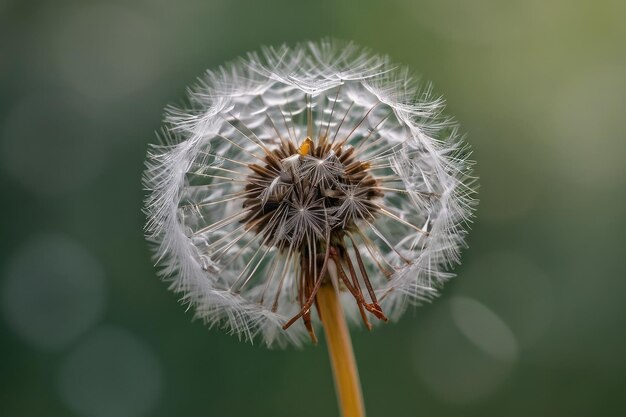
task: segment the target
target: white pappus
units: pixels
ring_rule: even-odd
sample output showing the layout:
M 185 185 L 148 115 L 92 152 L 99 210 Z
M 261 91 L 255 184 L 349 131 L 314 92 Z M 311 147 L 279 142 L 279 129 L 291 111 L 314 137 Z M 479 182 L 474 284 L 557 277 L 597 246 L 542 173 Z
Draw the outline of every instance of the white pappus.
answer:
M 313 314 L 317 290 L 332 267 L 342 291 L 341 302 L 350 317 L 370 323 L 399 317 L 408 305 L 433 298 L 443 283 L 453 275 L 448 270 L 456 264 L 476 202 L 469 151 L 452 120 L 442 116 L 443 100 L 433 97 L 429 86 L 420 86 L 408 70 L 351 43 L 326 40 L 290 47 L 267 48 L 207 73 L 190 89 L 186 108 L 168 107 L 160 144 L 150 146 L 143 181 L 149 193 L 145 203 L 147 237 L 155 245 L 155 258 L 162 276 L 200 318 L 211 325 L 219 325 L 248 340 L 259 339 L 268 345 L 300 344 L 309 335 L 314 340 L 317 317 Z

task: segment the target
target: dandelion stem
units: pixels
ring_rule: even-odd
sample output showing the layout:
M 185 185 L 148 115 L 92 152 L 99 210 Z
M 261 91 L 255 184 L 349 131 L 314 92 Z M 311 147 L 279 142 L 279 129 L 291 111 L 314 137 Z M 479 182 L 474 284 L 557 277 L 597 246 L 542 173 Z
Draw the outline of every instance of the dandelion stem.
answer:
M 349 332 L 335 286 L 329 283 L 322 286 L 317 295 L 317 304 L 323 325 L 334 377 L 337 395 L 342 417 L 364 417 L 365 415 L 360 383 Z

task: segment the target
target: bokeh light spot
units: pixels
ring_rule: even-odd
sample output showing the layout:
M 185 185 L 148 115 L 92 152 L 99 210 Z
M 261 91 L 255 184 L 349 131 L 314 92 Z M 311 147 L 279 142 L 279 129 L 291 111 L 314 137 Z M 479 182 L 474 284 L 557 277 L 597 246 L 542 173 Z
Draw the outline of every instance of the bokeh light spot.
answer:
M 59 388 L 61 396 L 65 402 L 77 415 L 95 417 L 131 417 L 148 415 L 159 399 L 162 383 L 162 371 L 160 362 L 149 346 L 127 331 L 113 327 L 105 327 L 99 329 L 71 352 L 62 365 L 59 375 Z
M 498 251 L 483 256 L 464 271 L 463 278 L 455 289 L 457 294 L 461 294 L 472 297 L 489 306 L 492 311 L 504 320 L 514 334 L 521 349 L 531 348 L 541 341 L 552 323 L 554 301 L 551 281 L 550 277 L 531 260 L 517 253 L 502 251 Z
M 509 331 L 504 337 L 498 332 L 507 326 L 482 305 L 478 307 L 473 300 L 462 299 L 450 302 L 440 302 L 427 318 L 417 332 L 415 337 L 414 364 L 417 375 L 422 382 L 437 399 L 454 404 L 465 404 L 474 403 L 487 399 L 501 387 L 515 366 L 517 355 L 511 353 L 515 351 Z M 475 319 L 484 319 L 486 316 L 491 323 L 491 331 L 476 330 L 482 323 L 476 323 Z M 456 322 L 460 320 L 453 315 L 467 314 L 471 316 L 463 318 L 461 323 Z M 478 344 L 476 338 L 482 338 Z M 458 324 L 464 329 L 460 331 Z
M 518 346 L 515 336 L 503 320 L 481 303 L 468 297 L 455 297 L 450 300 L 451 311 L 453 320 L 462 334 L 466 336 L 474 345 L 484 352 L 498 359 L 506 361 L 516 360 L 518 353 Z
M 2 287 L 2 306 L 6 320 L 16 333 L 25 340 L 40 348 L 55 349 L 64 347 L 75 340 L 101 317 L 105 304 L 105 294 L 104 275 L 101 267 L 97 260 L 81 246 L 62 236 L 46 235 L 34 239 L 24 245 L 10 260 Z

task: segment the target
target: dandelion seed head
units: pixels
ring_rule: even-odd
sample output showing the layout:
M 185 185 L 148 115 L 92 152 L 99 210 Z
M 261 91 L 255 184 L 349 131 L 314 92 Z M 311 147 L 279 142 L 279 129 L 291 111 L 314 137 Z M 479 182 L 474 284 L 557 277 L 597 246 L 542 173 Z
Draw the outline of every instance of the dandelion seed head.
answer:
M 475 206 L 474 187 L 468 147 L 460 140 L 455 122 L 442 116 L 443 100 L 433 97 L 429 86 L 421 86 L 405 69 L 350 43 L 326 41 L 268 49 L 204 74 L 190 90 L 187 108 L 168 108 L 160 143 L 150 148 L 143 182 L 150 192 L 145 205 L 148 239 L 155 244 L 155 258 L 163 278 L 207 324 L 222 326 L 247 341 L 257 338 L 268 345 L 300 344 L 314 329 L 317 317 L 311 312 L 316 293 L 330 269 L 337 275 L 339 288 L 353 297 L 342 297 L 345 310 L 367 323 L 399 317 L 408 305 L 431 299 L 452 275 L 448 270 L 459 261 L 459 254 Z

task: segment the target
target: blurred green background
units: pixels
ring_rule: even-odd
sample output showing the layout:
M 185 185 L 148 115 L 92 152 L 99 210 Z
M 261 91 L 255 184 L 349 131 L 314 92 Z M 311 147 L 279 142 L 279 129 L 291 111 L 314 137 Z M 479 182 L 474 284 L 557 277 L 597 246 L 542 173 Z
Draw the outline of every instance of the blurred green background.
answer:
M 619 1 L 532 0 L 515 2 L 430 0 L 275 2 L 221 0 L 20 1 L 0 0 L 0 185 L 2 192 L 0 227 L 0 415 L 5 416 L 337 416 L 337 407 L 324 345 L 278 351 L 250 345 L 193 321 L 155 274 L 143 237 L 141 177 L 146 148 L 160 125 L 163 106 L 183 100 L 186 86 L 205 70 L 265 44 L 291 43 L 328 36 L 350 39 L 411 66 L 448 99 L 447 113 L 456 116 L 473 148 L 481 185 L 478 215 L 457 277 L 434 303 L 411 311 L 398 323 L 386 325 L 370 333 L 355 329 L 353 336 L 369 416 L 622 416 L 626 407 L 626 315 L 624 267 L 626 212 L 626 19 L 626 3 Z

